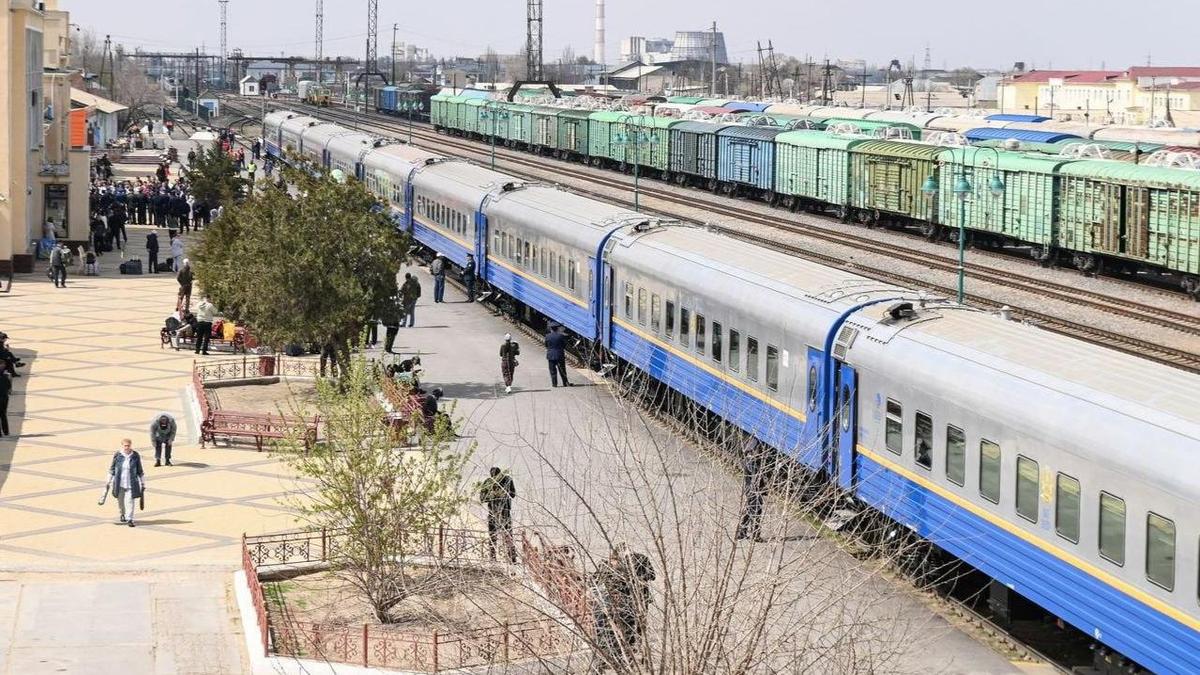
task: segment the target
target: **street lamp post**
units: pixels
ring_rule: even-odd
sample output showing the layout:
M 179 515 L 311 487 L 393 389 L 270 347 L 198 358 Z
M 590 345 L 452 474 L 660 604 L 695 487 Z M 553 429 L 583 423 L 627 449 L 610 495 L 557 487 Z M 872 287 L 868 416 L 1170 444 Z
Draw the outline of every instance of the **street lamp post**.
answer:
M 958 251 L 957 274 L 957 301 L 961 306 L 965 300 L 965 284 L 966 202 L 974 190 L 967 174 L 967 149 L 963 148 L 962 157 L 952 190 L 958 202 Z M 995 198 L 1002 197 L 1005 191 L 1005 185 L 1001 176 L 999 151 L 992 147 L 979 148 L 971 148 L 972 153 L 970 166 L 973 171 L 976 167 L 975 160 L 979 150 L 994 152 L 995 156 L 994 172 L 988 184 L 990 195 Z M 921 189 L 926 196 L 932 198 L 938 194 L 940 188 L 938 178 L 931 173 L 922 184 Z
M 624 115 L 617 121 L 625 126 L 625 131 L 618 134 L 616 140 L 624 149 L 631 141 L 633 146 L 634 210 L 640 212 L 640 145 L 642 141 L 652 142 L 656 140 L 653 136 L 648 135 L 639 128 L 630 130 L 630 121 L 636 123 L 640 128 L 644 115 Z
M 495 100 L 489 100 L 483 104 L 484 109 L 481 113 L 481 118 L 491 120 L 491 168 L 495 170 L 496 150 L 496 123 L 498 119 L 502 119 L 507 120 L 509 116 L 508 112 L 500 108 Z M 411 133 L 411 120 L 410 122 L 410 135 Z

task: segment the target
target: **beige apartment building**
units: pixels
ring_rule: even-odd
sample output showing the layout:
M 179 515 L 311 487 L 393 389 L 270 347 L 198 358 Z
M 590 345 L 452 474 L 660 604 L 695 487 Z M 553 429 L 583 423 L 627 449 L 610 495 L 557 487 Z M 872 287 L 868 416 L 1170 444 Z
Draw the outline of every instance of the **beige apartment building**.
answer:
M 998 106 L 1002 112 L 1038 114 L 1063 119 L 1101 124 L 1139 125 L 1165 122 L 1169 116 L 1176 126 L 1190 125 L 1200 114 L 1200 67 L 1171 67 L 1141 66 L 1119 71 L 1097 70 L 1035 70 L 1006 77 L 998 86 Z
M 71 92 L 68 73 L 70 27 L 68 12 L 58 10 L 58 0 L 2 0 L 5 9 L 0 15 L 0 93 L 0 273 L 32 271 L 37 242 L 42 238 L 43 226 L 49 217 L 55 221 L 59 238 L 78 243 L 87 239 L 90 148 L 71 135 Z

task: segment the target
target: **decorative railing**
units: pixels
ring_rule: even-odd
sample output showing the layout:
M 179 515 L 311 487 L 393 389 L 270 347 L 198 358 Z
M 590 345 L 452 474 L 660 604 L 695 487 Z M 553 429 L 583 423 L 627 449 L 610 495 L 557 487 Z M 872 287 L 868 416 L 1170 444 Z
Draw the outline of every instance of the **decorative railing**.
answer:
M 542 590 L 551 604 L 558 608 L 580 627 L 586 630 L 591 624 L 591 609 L 588 597 L 586 578 L 580 564 L 575 557 L 573 548 L 568 546 L 550 546 L 537 531 L 531 535 L 523 530 L 520 534 L 523 563 L 531 578 Z
M 336 624 L 293 620 L 287 616 L 273 621 L 259 577 L 260 569 L 284 565 L 327 561 L 347 535 L 345 529 L 296 531 L 257 536 L 243 536 L 242 558 L 266 654 L 361 665 L 365 667 L 405 669 L 432 672 L 496 665 L 563 654 L 577 648 L 577 637 L 572 622 L 546 618 L 451 632 L 434 630 L 426 632 L 408 631 L 377 624 Z M 420 544 L 413 549 L 413 555 L 425 555 L 444 560 L 489 560 L 488 532 L 442 527 L 412 539 Z M 539 551 L 535 551 L 540 569 L 549 573 L 554 568 Z M 534 550 L 531 544 L 523 537 L 525 550 Z
M 195 363 L 193 369 L 198 375 L 201 382 L 220 381 L 275 376 L 316 378 L 320 375 L 319 360 L 314 358 L 299 358 L 280 355 L 248 355 L 241 358 L 224 358 Z

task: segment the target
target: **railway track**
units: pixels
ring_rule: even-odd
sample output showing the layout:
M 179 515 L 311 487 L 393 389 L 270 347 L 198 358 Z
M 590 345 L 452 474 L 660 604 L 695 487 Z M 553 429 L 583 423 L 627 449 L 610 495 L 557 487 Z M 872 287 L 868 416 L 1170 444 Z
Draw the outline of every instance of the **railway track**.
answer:
M 970 262 L 966 266 L 970 278 L 1174 330 L 1200 337 L 1200 315 L 1172 310 L 1035 277 L 1013 275 L 1010 271 Z M 957 272 L 957 261 L 953 258 L 894 248 L 875 239 L 763 214 L 746 208 L 658 188 L 652 185 L 638 188 L 647 197 L 687 208 L 701 208 L 719 215 L 868 252 L 946 272 Z M 1186 370 L 1200 373 L 1200 353 L 1171 347 L 1026 308 L 1011 307 L 1013 314 L 1040 327 Z M 943 295 L 954 295 L 955 289 L 891 270 L 849 261 L 841 257 L 815 252 L 784 241 L 731 226 L 709 224 L 717 231 L 800 257 L 906 287 L 924 289 Z M 334 108 L 318 108 L 290 102 L 277 107 L 300 108 L 319 118 L 351 123 L 361 130 L 396 137 L 409 134 L 408 126 L 389 117 L 372 115 L 364 121 L 363 116 Z M 501 147 L 496 147 L 497 157 L 508 163 L 530 168 L 538 174 L 514 172 L 524 178 L 543 181 L 548 173 L 579 180 L 577 167 Z M 431 149 L 453 149 L 452 154 L 489 158 L 491 145 L 442 134 L 414 125 L 411 131 L 414 138 L 424 141 Z M 587 181 L 607 188 L 628 191 L 631 186 L 620 177 L 587 174 Z M 1002 303 L 974 294 L 966 296 L 973 305 L 988 309 L 1000 309 Z M 610 202 L 615 198 L 590 189 L 574 190 Z M 659 215 L 678 219 L 680 214 L 658 210 Z

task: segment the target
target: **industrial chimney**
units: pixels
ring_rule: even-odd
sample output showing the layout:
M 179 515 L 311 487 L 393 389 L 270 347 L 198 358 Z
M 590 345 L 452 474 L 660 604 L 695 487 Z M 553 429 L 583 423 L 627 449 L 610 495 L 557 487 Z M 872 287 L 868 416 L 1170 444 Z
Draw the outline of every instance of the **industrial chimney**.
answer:
M 595 9 L 595 38 L 593 54 L 593 60 L 598 64 L 605 65 L 605 17 L 604 0 L 596 0 Z

